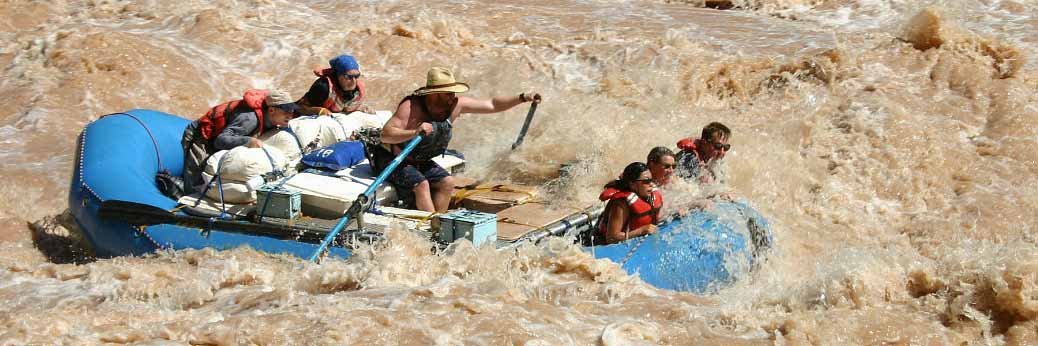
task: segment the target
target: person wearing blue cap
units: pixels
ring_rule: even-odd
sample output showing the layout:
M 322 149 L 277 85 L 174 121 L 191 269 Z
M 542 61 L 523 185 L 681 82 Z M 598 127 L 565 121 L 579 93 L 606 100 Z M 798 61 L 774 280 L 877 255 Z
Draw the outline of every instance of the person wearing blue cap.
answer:
M 311 86 L 308 92 L 297 102 L 303 114 L 351 113 L 357 111 L 368 113 L 373 113 L 371 108 L 363 104 L 365 93 L 364 84 L 360 81 L 361 76 L 360 67 L 356 59 L 350 55 L 341 55 L 330 60 L 328 68 L 315 69 L 314 73 L 318 78 Z

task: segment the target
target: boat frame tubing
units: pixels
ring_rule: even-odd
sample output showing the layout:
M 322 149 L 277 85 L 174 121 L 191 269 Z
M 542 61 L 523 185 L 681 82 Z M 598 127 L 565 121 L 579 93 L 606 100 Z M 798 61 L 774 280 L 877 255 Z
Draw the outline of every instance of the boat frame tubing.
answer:
M 589 229 L 595 226 L 594 222 L 605 209 L 601 206 L 594 206 L 585 209 L 578 213 L 566 217 L 554 223 L 542 227 L 505 246 L 503 246 L 498 250 L 503 250 L 515 247 L 528 240 L 534 243 L 538 243 L 550 237 L 562 236 L 572 231 L 583 232 L 585 227 Z

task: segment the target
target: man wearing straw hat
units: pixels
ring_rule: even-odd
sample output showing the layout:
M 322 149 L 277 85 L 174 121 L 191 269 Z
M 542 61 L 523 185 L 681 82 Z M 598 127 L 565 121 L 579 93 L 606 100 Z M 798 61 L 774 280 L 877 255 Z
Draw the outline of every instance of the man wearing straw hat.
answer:
M 400 102 L 396 111 L 382 129 L 381 136 L 382 146 L 370 148 L 375 170 L 381 172 L 400 152 L 404 144 L 417 136 L 423 136 L 422 141 L 387 179 L 399 190 L 411 190 L 414 194 L 415 204 L 418 209 L 431 212 L 446 212 L 455 186 L 453 180 L 447 171 L 431 160 L 435 156 L 443 154 L 451 138 L 452 124 L 463 113 L 485 114 L 502 112 L 524 102 L 540 102 L 541 96 L 536 93 L 524 93 L 508 96 L 495 96 L 489 99 L 479 99 L 456 95 L 470 90 L 468 84 L 457 82 L 451 70 L 441 67 L 433 67 L 427 72 L 427 86 L 418 89 Z

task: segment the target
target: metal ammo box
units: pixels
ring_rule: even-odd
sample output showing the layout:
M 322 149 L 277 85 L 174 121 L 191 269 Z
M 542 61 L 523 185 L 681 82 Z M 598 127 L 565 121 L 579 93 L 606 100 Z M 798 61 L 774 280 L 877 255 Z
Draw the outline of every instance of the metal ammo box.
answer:
M 497 240 L 496 215 L 470 210 L 457 210 L 446 214 L 438 216 L 439 226 L 438 232 L 440 241 L 446 243 L 450 243 L 458 239 L 464 238 L 470 240 L 475 246 L 479 246 L 484 243 L 489 242 L 493 242 Z
M 292 190 L 273 184 L 264 184 L 257 189 L 257 199 L 256 210 L 259 215 L 269 217 L 288 219 L 293 219 L 299 216 L 301 208 L 301 197 L 300 192 Z

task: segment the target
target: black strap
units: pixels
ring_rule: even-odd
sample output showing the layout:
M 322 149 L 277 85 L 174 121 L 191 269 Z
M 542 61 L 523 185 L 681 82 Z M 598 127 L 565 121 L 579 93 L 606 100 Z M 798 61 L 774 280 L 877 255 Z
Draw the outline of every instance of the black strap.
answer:
M 157 142 L 152 132 L 144 122 L 134 115 L 123 112 L 113 113 L 102 116 L 101 119 L 107 116 L 116 115 L 126 115 L 134 120 L 143 127 L 149 136 L 153 144 L 155 150 L 158 163 L 159 171 L 163 171 L 164 167 L 162 164 L 160 152 Z

